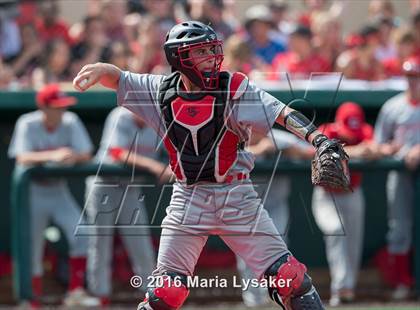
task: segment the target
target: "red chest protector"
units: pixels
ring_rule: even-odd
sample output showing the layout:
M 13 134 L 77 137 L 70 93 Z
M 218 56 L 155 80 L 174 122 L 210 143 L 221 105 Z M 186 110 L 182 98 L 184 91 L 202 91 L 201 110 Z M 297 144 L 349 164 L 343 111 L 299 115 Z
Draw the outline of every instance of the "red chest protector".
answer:
M 180 90 L 180 73 L 176 72 L 164 79 L 159 90 L 158 98 L 166 129 L 164 144 L 169 154 L 171 168 L 179 180 L 190 185 L 201 181 L 222 183 L 237 159 L 237 151 L 244 148 L 244 144 L 234 132 L 227 127 L 227 118 L 229 102 L 238 99 L 244 92 L 248 84 L 248 79 L 244 74 L 223 72 L 220 73 L 219 89 L 215 91 L 208 91 L 197 93 L 187 93 Z

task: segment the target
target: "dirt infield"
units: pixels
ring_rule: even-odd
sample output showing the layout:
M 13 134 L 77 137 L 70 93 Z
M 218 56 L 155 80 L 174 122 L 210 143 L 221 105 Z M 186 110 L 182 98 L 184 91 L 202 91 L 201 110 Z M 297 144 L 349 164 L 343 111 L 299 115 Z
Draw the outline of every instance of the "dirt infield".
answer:
M 378 304 L 370 305 L 357 305 L 338 307 L 333 308 L 329 307 L 326 309 L 331 310 L 335 309 L 356 310 L 420 310 L 420 303 L 412 303 L 410 304 L 406 304 L 382 305 Z M 224 304 L 217 305 L 217 304 L 209 306 L 193 305 L 186 306 L 181 309 L 185 310 L 249 310 L 250 308 L 245 307 L 241 304 L 228 304 L 224 303 Z M 130 306 L 126 305 L 120 305 L 122 306 L 115 305 L 106 309 L 111 310 L 115 310 L 119 309 L 124 310 L 130 310 L 135 309 L 135 305 Z M 20 309 L 28 309 L 28 308 L 16 306 L 14 307 L 6 306 L 0 306 L 0 310 L 13 309 L 15 310 Z M 259 307 L 259 309 L 272 310 L 277 310 L 280 308 L 273 306 L 269 306 L 267 307 Z M 63 307 L 43 307 L 42 309 L 48 310 L 63 309 L 70 309 Z
M 328 310 L 338 309 L 355 310 L 420 310 L 420 302 L 418 303 L 403 304 L 385 305 L 376 304 L 374 305 L 357 305 L 337 307 L 327 307 Z M 192 306 L 194 305 L 184 307 L 183 309 L 188 310 L 214 310 L 212 309 L 221 310 L 232 310 L 230 309 L 237 310 L 247 310 L 252 309 L 246 307 L 241 304 L 236 305 L 230 304 L 221 304 L 219 305 L 215 305 L 206 307 L 198 306 Z M 274 305 L 273 306 L 263 307 L 264 308 L 259 307 L 258 309 L 271 310 L 278 310 L 279 308 Z
M 413 299 L 409 302 L 401 303 L 393 303 L 389 301 L 390 289 L 382 284 L 374 270 L 368 268 L 363 270 L 358 285 L 357 298 L 358 302 L 345 307 L 327 308 L 328 310 L 333 309 L 360 310 L 420 310 L 420 300 Z M 240 289 L 227 288 L 223 289 L 210 289 L 196 289 L 192 290 L 189 298 L 183 310 L 250 310 L 241 303 L 241 293 Z M 135 289 L 130 287 L 126 282 L 115 282 L 114 287 L 113 302 L 112 306 L 106 309 L 113 310 L 119 309 L 126 310 L 133 310 L 144 295 Z M 70 309 L 59 306 L 65 293 L 65 286 L 50 277 L 45 277 L 45 293 L 43 300 L 47 306 L 41 309 Z M 22 307 L 16 306 L 11 285 L 12 281 L 11 277 L 0 278 L 0 309 L 25 309 Z M 325 303 L 327 303 L 329 295 L 329 284 L 327 270 L 313 268 L 312 273 Z M 200 275 L 206 276 L 209 274 L 219 274 L 230 275 L 235 274 L 236 270 L 216 270 L 212 269 L 211 271 L 201 270 Z M 259 307 L 259 309 L 274 310 L 280 309 L 275 304 L 265 307 Z

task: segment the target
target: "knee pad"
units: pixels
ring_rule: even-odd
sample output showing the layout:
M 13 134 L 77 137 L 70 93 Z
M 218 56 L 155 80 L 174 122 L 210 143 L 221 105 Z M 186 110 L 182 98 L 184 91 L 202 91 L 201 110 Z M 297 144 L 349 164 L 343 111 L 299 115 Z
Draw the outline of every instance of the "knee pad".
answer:
M 176 310 L 180 308 L 183 304 L 188 296 L 189 292 L 187 285 L 187 276 L 172 272 L 168 272 L 163 275 L 162 286 L 150 288 L 147 291 L 145 300 L 139 304 L 137 310 Z
M 284 309 L 303 310 L 313 310 L 324 309 L 321 301 L 315 289 L 312 285 L 312 280 L 306 272 L 307 270 L 306 266 L 289 254 L 286 254 L 281 257 L 272 265 L 268 268 L 265 274 L 265 277 L 270 285 L 268 287 L 270 298 L 280 305 Z

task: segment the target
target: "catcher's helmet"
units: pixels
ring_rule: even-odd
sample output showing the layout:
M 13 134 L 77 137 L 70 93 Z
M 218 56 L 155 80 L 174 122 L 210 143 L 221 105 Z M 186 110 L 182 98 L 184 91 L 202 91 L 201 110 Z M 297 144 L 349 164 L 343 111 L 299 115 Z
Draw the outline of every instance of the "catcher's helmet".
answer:
M 164 49 L 167 60 L 174 70 L 180 71 L 188 77 L 194 84 L 203 89 L 217 89 L 219 82 L 219 76 L 221 64 L 223 60 L 222 43 L 217 37 L 215 31 L 209 26 L 197 21 L 188 21 L 175 25 L 168 33 L 164 45 Z M 212 53 L 201 56 L 194 57 L 191 52 L 195 49 L 208 49 L 209 47 Z M 208 71 L 200 71 L 197 66 L 206 62 L 211 62 L 212 69 Z
M 411 57 L 403 63 L 402 68 L 403 71 L 405 75 L 410 76 L 415 76 L 420 77 L 420 57 L 418 56 L 414 56 L 412 57 Z

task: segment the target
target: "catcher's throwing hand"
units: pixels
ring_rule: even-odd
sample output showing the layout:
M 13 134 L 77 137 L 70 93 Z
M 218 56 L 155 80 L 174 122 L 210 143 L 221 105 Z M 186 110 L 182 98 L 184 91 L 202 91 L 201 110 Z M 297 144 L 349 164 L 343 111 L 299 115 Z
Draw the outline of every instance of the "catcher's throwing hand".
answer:
M 83 67 L 75 78 L 74 77 L 73 84 L 74 88 L 78 90 L 79 91 L 84 91 L 88 89 L 92 86 L 99 82 L 102 73 L 101 70 L 101 65 L 99 64 L 90 64 Z
M 351 191 L 348 163 L 349 157 L 345 151 L 342 144 L 338 141 L 334 139 L 330 140 L 324 135 L 319 135 L 313 139 L 313 144 L 316 149 L 315 157 L 312 161 L 312 184 L 330 188 L 341 189 L 345 191 Z
M 102 84 L 105 87 L 110 88 L 114 90 L 118 88 L 118 83 L 121 72 L 119 68 L 113 65 L 104 63 L 97 63 L 93 64 L 89 64 L 84 66 L 73 80 L 73 85 L 76 90 L 81 91 L 85 91 L 94 85 L 98 83 Z

